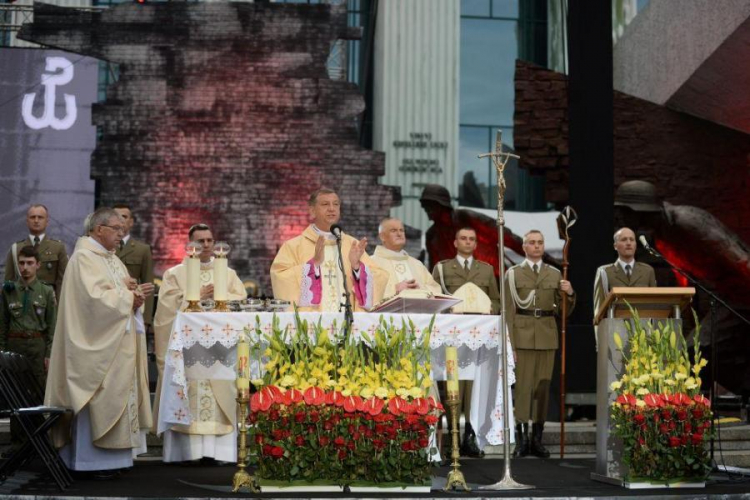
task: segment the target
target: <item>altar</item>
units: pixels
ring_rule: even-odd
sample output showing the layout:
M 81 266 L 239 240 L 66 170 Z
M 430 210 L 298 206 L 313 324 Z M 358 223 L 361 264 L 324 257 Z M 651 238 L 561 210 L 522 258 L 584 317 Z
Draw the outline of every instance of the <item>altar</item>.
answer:
M 459 379 L 473 381 L 470 421 L 476 433 L 479 447 L 503 444 L 503 403 L 501 382 L 504 378 L 500 361 L 500 316 L 477 315 L 366 313 L 354 313 L 352 335 L 364 342 L 382 321 L 400 328 L 404 321 L 413 323 L 418 330 L 424 331 L 435 317 L 430 338 L 432 380 L 446 380 L 445 345 L 458 347 Z M 295 329 L 295 313 L 258 313 L 242 312 L 220 313 L 181 313 L 176 316 L 166 356 L 159 410 L 158 434 L 177 424 L 191 423 L 190 406 L 187 384 L 188 380 L 214 379 L 231 380 L 235 379 L 236 345 L 242 331 L 270 331 L 275 317 L 281 328 Z M 325 313 L 307 312 L 298 315 L 309 323 L 319 322 L 331 332 L 337 331 L 344 322 L 344 313 Z M 513 358 L 509 343 L 505 353 L 508 359 L 509 372 L 506 382 L 509 386 L 515 383 Z M 261 376 L 261 364 L 257 359 L 250 362 L 253 377 Z M 513 423 L 512 404 L 509 421 Z

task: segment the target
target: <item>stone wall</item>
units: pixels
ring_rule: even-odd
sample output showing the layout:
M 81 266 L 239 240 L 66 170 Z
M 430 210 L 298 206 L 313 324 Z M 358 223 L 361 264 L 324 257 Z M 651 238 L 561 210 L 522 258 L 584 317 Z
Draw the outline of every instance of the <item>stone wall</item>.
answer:
M 298 234 L 308 223 L 306 200 L 311 191 L 323 185 L 339 190 L 343 203 L 342 225 L 353 235 L 375 237 L 378 223 L 401 198 L 398 188 L 378 185 L 378 177 L 384 174 L 384 154 L 360 148 L 355 119 L 364 109 L 364 101 L 354 84 L 329 79 L 325 63 L 334 40 L 360 38 L 361 29 L 347 27 L 345 6 L 215 2 L 209 3 L 168 2 L 148 4 L 125 3 L 100 12 L 83 12 L 36 3 L 34 23 L 21 30 L 21 38 L 119 64 L 120 79 L 108 89 L 106 101 L 94 107 L 93 120 L 102 133 L 92 159 L 92 176 L 98 183 L 101 205 L 129 202 L 137 219 L 134 235 L 152 244 L 158 274 L 181 260 L 189 226 L 200 221 L 212 225 L 215 237 L 232 244 L 231 263 L 243 279 L 254 278 L 270 293 L 268 269 L 282 242 Z
M 628 180 L 643 179 L 654 183 L 661 198 L 673 204 L 697 206 L 706 210 L 718 218 L 746 242 L 750 242 L 750 198 L 747 194 L 750 187 L 750 137 L 746 134 L 620 93 L 614 92 L 614 149 L 615 183 L 612 189 Z M 547 177 L 546 199 L 559 207 L 568 202 L 568 156 L 567 89 L 565 76 L 518 60 L 516 67 L 516 104 L 514 143 L 521 160 L 520 166 Z

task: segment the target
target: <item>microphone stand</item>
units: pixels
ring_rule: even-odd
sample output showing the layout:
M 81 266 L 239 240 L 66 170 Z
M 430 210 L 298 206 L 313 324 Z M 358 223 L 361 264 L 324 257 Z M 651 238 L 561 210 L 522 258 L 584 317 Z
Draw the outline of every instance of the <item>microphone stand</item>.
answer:
M 715 327 L 717 303 L 720 304 L 745 323 L 750 325 L 750 321 L 713 292 L 706 287 L 698 280 L 674 264 L 665 257 L 657 250 L 641 241 L 647 252 L 666 263 L 671 268 L 689 281 L 694 286 L 709 296 L 709 332 L 711 351 L 711 377 L 712 383 L 709 389 L 709 400 L 713 402 L 716 396 L 717 388 L 717 356 Z M 710 452 L 711 460 L 715 465 L 714 454 L 714 420 L 712 417 L 711 422 L 711 429 Z M 694 349 L 699 347 L 694 345 Z
M 344 294 L 343 292 L 344 301 L 340 305 L 340 311 L 343 306 L 345 315 L 344 319 L 343 334 L 344 342 L 347 342 L 350 334 L 352 325 L 354 320 L 350 294 L 348 288 L 348 277 L 346 273 L 343 260 L 342 243 L 341 232 L 336 235 L 336 243 L 338 251 L 338 258 L 339 268 L 343 276 L 343 280 Z

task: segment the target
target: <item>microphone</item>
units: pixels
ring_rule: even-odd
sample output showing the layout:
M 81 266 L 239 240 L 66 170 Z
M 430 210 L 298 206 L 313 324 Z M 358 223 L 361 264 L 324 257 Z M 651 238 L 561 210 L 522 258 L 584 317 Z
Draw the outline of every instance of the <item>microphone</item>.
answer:
M 651 248 L 648 243 L 646 238 L 645 235 L 640 235 L 639 238 L 639 240 L 642 246 L 647 250 L 651 250 Z
M 334 236 L 337 240 L 341 240 L 342 236 L 342 232 L 343 230 L 341 226 L 337 224 L 335 224 L 331 226 L 330 231 Z

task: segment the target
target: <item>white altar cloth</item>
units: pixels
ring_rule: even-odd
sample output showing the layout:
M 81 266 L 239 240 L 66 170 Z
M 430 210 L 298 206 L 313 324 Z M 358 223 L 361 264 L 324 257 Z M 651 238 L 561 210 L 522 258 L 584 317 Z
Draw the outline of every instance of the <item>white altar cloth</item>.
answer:
M 162 433 L 174 424 L 188 424 L 191 420 L 186 382 L 191 379 L 222 379 L 231 380 L 235 379 L 236 345 L 239 334 L 246 328 L 253 334 L 258 324 L 263 332 L 271 330 L 274 313 L 177 313 L 166 357 L 159 411 L 158 433 Z M 445 380 L 445 346 L 458 346 L 459 368 L 459 379 L 473 381 L 470 421 L 477 435 L 478 445 L 482 448 L 488 444 L 497 445 L 503 443 L 503 426 L 502 369 L 498 352 L 500 342 L 499 329 L 499 316 L 438 314 L 435 318 L 430 339 L 431 353 L 431 369 L 433 380 Z M 428 327 L 434 315 L 427 314 L 355 313 L 352 335 L 359 337 L 361 332 L 374 332 L 382 319 L 400 328 L 404 320 L 413 322 L 421 333 Z M 306 312 L 299 315 L 310 324 L 320 322 L 332 332 L 343 323 L 344 315 L 340 313 L 324 313 Z M 294 313 L 276 313 L 281 328 L 295 328 Z M 513 352 L 508 348 L 506 352 L 509 368 L 508 387 L 515 382 Z M 250 363 L 254 378 L 258 378 L 262 370 L 256 359 Z M 513 416 L 511 399 L 511 442 L 513 442 Z

